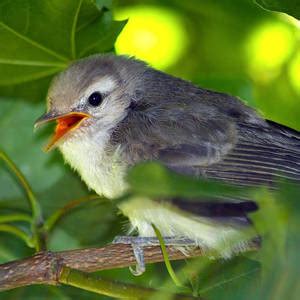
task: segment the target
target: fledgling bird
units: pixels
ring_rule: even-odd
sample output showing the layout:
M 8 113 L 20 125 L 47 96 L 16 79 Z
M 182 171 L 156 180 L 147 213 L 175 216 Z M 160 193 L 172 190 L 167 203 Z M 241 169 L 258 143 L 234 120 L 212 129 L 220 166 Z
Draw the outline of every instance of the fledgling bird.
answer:
M 98 194 L 111 198 L 117 197 L 127 189 L 126 174 L 129 168 L 142 161 L 157 161 L 174 171 L 186 175 L 209 179 L 215 179 L 238 185 L 271 185 L 281 177 L 300 182 L 300 132 L 264 119 L 238 99 L 228 95 L 199 88 L 191 83 L 156 70 L 148 66 L 144 62 L 122 56 L 106 55 L 95 55 L 76 62 L 54 79 L 49 90 L 47 98 L 48 105 L 47 113 L 37 120 L 36 125 L 50 121 L 56 120 L 57 124 L 54 135 L 47 148 L 58 147 L 65 159 L 79 174 L 88 187 Z M 154 199 L 135 199 L 121 204 L 120 208 L 129 219 L 133 228 L 143 237 L 155 236 L 152 223 L 159 229 L 163 236 L 174 237 L 184 237 L 208 249 L 225 249 L 231 237 L 239 237 L 243 229 L 251 226 L 246 214 L 257 209 L 257 204 L 249 199 L 225 199 L 215 202 L 202 199 L 190 202 L 186 199 L 176 199 L 161 201 Z M 230 255 L 247 246 L 247 241 L 242 239 L 238 248 L 224 251 L 223 256 Z

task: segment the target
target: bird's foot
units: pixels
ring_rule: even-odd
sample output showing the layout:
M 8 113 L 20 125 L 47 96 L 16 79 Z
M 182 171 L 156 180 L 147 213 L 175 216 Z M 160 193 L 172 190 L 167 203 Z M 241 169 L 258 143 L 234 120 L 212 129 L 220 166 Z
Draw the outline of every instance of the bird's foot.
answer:
M 159 240 L 155 237 L 151 237 L 129 236 L 116 236 L 113 241 L 114 244 L 130 244 L 132 247 L 136 261 L 136 268 L 130 267 L 129 268 L 132 274 L 136 276 L 142 275 L 146 270 L 144 257 L 144 253 L 143 248 L 149 246 L 160 246 Z M 163 237 L 165 245 L 168 246 L 184 247 L 187 246 L 193 246 L 196 244 L 193 240 L 183 237 L 179 237 L 173 236 L 175 237 Z

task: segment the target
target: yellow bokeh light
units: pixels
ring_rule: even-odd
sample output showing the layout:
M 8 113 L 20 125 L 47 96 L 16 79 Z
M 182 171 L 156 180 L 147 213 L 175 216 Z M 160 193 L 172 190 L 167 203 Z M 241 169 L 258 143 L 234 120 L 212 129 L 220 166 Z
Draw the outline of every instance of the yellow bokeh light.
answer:
M 300 94 L 300 51 L 292 61 L 289 68 L 289 74 L 290 80 L 292 84 L 296 91 Z
M 248 42 L 246 48 L 250 74 L 257 79 L 257 77 L 262 77 L 272 79 L 279 72 L 282 65 L 289 57 L 291 55 L 295 41 L 293 27 L 287 24 L 279 21 L 275 22 L 266 23 L 255 29 Z
M 165 69 L 178 61 L 178 59 L 182 56 L 187 45 L 187 36 L 183 22 L 179 15 L 172 11 L 167 9 L 151 6 L 135 6 L 116 11 L 116 19 L 129 19 L 127 24 L 119 36 L 115 45 L 117 54 L 125 54 L 134 56 L 147 62 L 151 65 L 159 69 Z

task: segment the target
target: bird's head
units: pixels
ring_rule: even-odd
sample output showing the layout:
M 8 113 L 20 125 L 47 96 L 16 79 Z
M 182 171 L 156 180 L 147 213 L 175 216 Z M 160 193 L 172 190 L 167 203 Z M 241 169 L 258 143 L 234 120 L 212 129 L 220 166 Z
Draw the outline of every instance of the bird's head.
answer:
M 145 66 L 142 62 L 120 56 L 108 55 L 98 55 L 83 59 L 73 64 L 66 70 L 58 75 L 53 81 L 50 87 L 47 97 L 47 112 L 36 121 L 35 126 L 54 121 L 57 123 L 54 135 L 46 147 L 46 151 L 51 149 L 56 146 L 63 144 L 66 140 L 83 138 L 83 136 L 96 134 L 100 131 L 108 133 L 116 127 L 118 123 L 126 117 L 128 109 L 132 102 L 138 89 L 138 85 L 145 70 Z

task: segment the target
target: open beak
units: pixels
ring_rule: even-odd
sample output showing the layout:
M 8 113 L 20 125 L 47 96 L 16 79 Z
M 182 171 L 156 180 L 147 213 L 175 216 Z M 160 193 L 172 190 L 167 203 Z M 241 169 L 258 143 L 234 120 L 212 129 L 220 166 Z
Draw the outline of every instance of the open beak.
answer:
M 37 128 L 44 124 L 54 121 L 57 123 L 54 133 L 47 145 L 45 146 L 44 150 L 47 152 L 54 148 L 59 140 L 63 137 L 69 132 L 78 128 L 83 121 L 84 120 L 91 117 L 89 114 L 81 112 L 71 112 L 63 114 L 58 114 L 50 112 L 43 115 L 35 121 L 34 127 Z

